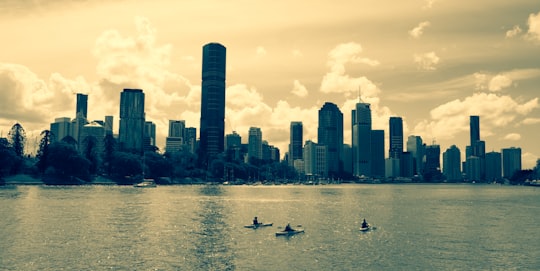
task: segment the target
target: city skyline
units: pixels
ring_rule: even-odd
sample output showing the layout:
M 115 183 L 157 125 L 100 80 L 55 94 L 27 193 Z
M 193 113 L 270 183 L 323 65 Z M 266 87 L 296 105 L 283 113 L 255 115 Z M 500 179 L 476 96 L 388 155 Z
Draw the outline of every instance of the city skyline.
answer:
M 146 120 L 156 123 L 158 148 L 164 149 L 169 120 L 186 120 L 186 126 L 199 128 L 201 87 L 200 76 L 202 63 L 201 46 L 216 41 L 227 47 L 227 70 L 225 135 L 236 131 L 245 139 L 251 126 L 261 127 L 265 139 L 284 153 L 288 150 L 290 121 L 302 121 L 304 129 L 303 141 L 317 139 L 317 112 L 325 102 L 335 103 L 344 115 L 344 143 L 351 144 L 351 115 L 360 94 L 362 100 L 372 105 L 372 129 L 388 130 L 389 116 L 403 117 L 403 138 L 419 134 L 427 145 L 435 141 L 444 150 L 454 144 L 464 153 L 469 141 L 469 116 L 476 115 L 481 119 L 480 136 L 486 143 L 486 152 L 513 147 L 522 148 L 523 168 L 532 168 L 540 155 L 540 146 L 536 142 L 540 127 L 538 97 L 540 82 L 540 26 L 540 8 L 534 0 L 511 3 L 504 1 L 455 2 L 430 0 L 405 3 L 390 1 L 345 1 L 329 4 L 319 2 L 315 4 L 274 2 L 241 5 L 233 1 L 229 6 L 213 1 L 184 4 L 167 1 L 129 3 L 111 2 L 68 3 L 63 1 L 31 4 L 11 1 L 0 12 L 0 28 L 8 41 L 0 55 L 0 132 L 4 137 L 15 122 L 21 123 L 29 136 L 36 136 L 58 117 L 74 117 L 75 93 L 88 93 L 88 117 L 90 121 L 114 115 L 114 130 L 118 133 L 119 93 L 125 88 L 142 89 L 146 95 Z M 211 5 L 220 6 L 203 18 L 198 15 Z

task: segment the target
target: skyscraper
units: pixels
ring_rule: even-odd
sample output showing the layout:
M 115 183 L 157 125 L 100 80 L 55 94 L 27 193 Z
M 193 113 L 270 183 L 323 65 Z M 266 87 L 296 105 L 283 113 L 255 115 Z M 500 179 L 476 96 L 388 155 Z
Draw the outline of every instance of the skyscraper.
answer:
M 156 126 L 153 122 L 149 121 L 145 121 L 144 128 L 143 146 L 145 151 L 153 151 L 156 146 Z
M 403 125 L 401 117 L 390 117 L 389 122 L 389 158 L 395 158 L 399 159 L 403 150 Z
M 83 116 L 86 120 L 87 118 L 87 111 L 88 95 L 79 93 L 77 93 L 76 98 L 76 112 L 75 116 L 78 116 L 79 113 L 82 113 L 82 118 Z
M 65 137 L 69 135 L 70 135 L 71 130 L 70 125 L 71 125 L 70 120 L 71 119 L 67 117 L 63 117 L 61 118 L 56 118 L 54 123 L 50 124 L 51 140 L 52 142 L 56 142 L 60 141 Z
M 145 102 L 145 95 L 141 89 L 124 89 L 121 94 L 120 103 L 120 116 L 119 139 L 120 148 L 124 150 L 129 150 L 142 153 L 143 149 L 144 128 L 145 118 L 144 104 Z
M 303 158 L 303 150 L 302 152 L 303 144 L 303 126 L 302 122 L 294 121 L 290 123 L 290 132 L 289 155 L 289 164 L 290 166 L 294 166 L 294 162 L 295 160 L 299 160 Z
M 472 149 L 472 155 L 474 156 L 478 156 L 479 155 L 475 153 L 475 147 L 476 143 L 480 140 L 480 125 L 479 116 L 470 116 L 470 145 Z
M 327 147 L 327 169 L 329 174 L 336 177 L 340 175 L 343 169 L 343 161 L 341 160 L 341 156 L 343 141 L 343 115 L 335 103 L 326 102 L 319 111 L 318 119 L 319 123 L 318 130 L 318 144 Z
M 429 182 L 432 181 L 436 181 L 440 180 L 441 175 L 440 168 L 440 145 L 427 145 L 425 148 L 425 158 L 426 160 L 424 166 L 423 174 L 424 180 Z
M 260 128 L 256 127 L 250 127 L 249 131 L 248 140 L 248 158 L 251 159 L 251 158 L 262 159 L 262 154 L 263 156 L 262 149 L 262 132 Z
M 501 153 L 492 151 L 493 152 L 490 152 L 486 153 L 486 159 L 485 157 L 486 165 L 486 175 L 485 180 L 489 182 L 493 182 L 500 181 L 502 177 L 502 162 Z
M 366 103 L 356 103 L 356 110 L 352 110 L 352 148 L 353 170 L 353 175 L 358 176 L 371 176 L 371 123 L 372 125 L 371 116 L 370 104 Z
M 203 46 L 202 73 L 202 84 L 200 128 L 200 158 L 203 163 L 208 163 L 210 158 L 211 159 L 224 150 L 224 145 L 225 109 L 226 53 L 226 48 L 222 45 L 218 43 L 210 43 Z
M 413 174 L 417 175 L 421 173 L 423 169 L 424 146 L 422 139 L 420 136 L 411 135 L 408 137 L 407 144 L 407 151 L 411 153 L 413 157 Z
M 384 130 L 371 130 L 371 151 L 372 177 L 385 177 L 385 147 Z
M 166 151 L 169 152 L 173 152 L 180 151 L 185 142 L 184 143 L 185 125 L 185 121 L 183 120 L 169 120 L 169 128 L 168 135 L 166 138 Z
M 461 167 L 461 153 L 458 147 L 453 145 L 447 149 L 443 154 L 443 173 L 448 181 L 457 181 L 462 180 Z
M 521 170 L 521 148 L 511 147 L 512 148 L 508 148 L 502 149 L 503 169 L 503 177 L 509 179 L 513 176 L 515 172 Z

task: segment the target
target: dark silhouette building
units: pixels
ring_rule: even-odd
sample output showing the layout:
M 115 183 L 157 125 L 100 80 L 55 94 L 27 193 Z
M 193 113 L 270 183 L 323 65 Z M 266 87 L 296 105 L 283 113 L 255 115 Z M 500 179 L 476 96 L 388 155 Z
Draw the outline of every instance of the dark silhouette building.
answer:
M 124 89 L 121 94 L 120 103 L 120 115 L 119 138 L 120 149 L 127 151 L 131 151 L 142 154 L 143 150 L 144 142 L 145 112 L 144 108 L 145 96 L 141 89 Z
M 303 159 L 303 126 L 302 122 L 294 121 L 290 123 L 290 136 L 289 151 L 288 160 L 290 166 L 294 166 L 294 161 L 296 160 Z
M 403 151 L 403 123 L 401 117 L 390 117 L 389 122 L 389 157 L 399 159 Z
M 224 148 L 225 109 L 226 53 L 226 48 L 222 45 L 218 43 L 210 43 L 203 46 L 202 71 L 202 84 L 200 128 L 200 132 L 199 157 L 202 163 L 207 163 L 211 160 L 218 154 L 223 152 Z
M 76 112 L 75 116 L 78 117 L 80 112 L 81 114 L 82 112 L 82 117 L 84 117 L 84 119 L 87 119 L 87 111 L 88 99 L 88 95 L 79 93 L 77 93 L 76 104 Z
M 318 120 L 318 144 L 327 147 L 327 163 L 328 175 L 336 177 L 340 175 L 343 169 L 343 163 L 341 157 L 343 142 L 343 114 L 335 103 L 326 102 L 319 111 Z
M 353 172 L 353 176 L 372 176 L 372 168 L 371 161 L 372 157 L 371 144 L 372 124 L 370 104 L 367 103 L 360 102 L 356 104 L 356 109 L 352 111 L 352 150 Z

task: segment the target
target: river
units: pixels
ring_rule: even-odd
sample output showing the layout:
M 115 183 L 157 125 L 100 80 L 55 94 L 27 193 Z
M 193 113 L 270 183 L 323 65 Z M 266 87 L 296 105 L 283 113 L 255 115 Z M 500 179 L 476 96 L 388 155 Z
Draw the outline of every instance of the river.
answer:
M 319 186 L 223 186 L 213 185 L 159 186 L 155 188 L 137 188 L 126 186 L 9 186 L 0 188 L 0 270 L 540 270 L 540 189 L 536 187 L 490 185 L 414 185 L 370 185 L 348 184 Z M 274 233 L 287 224 L 305 229 L 304 233 L 289 237 L 276 237 Z M 255 215 L 262 222 L 275 225 L 254 230 L 242 227 L 250 223 Z M 363 218 L 377 228 L 368 232 L 358 231 Z

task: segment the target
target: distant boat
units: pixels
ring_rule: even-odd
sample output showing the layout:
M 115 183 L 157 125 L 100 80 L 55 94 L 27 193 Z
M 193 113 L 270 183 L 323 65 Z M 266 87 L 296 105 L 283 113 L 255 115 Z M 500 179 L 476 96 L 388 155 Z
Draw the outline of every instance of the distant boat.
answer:
M 135 187 L 142 188 L 152 188 L 157 187 L 156 183 L 151 179 L 144 179 L 142 182 L 134 184 L 133 186 Z

